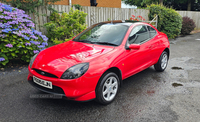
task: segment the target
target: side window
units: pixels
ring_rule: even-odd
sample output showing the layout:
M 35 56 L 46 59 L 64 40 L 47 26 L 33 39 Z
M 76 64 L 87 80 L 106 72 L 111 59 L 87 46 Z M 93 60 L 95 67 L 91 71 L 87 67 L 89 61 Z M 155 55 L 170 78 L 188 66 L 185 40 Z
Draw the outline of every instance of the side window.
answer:
M 148 38 L 149 40 L 149 32 L 147 30 L 146 26 L 140 25 L 141 26 L 137 26 L 134 28 L 133 29 L 130 34 L 129 37 L 128 41 L 130 45 L 131 44 L 139 44 L 147 40 Z
M 157 33 L 155 29 L 149 26 L 147 26 L 148 29 L 150 33 L 150 38 L 154 37 Z

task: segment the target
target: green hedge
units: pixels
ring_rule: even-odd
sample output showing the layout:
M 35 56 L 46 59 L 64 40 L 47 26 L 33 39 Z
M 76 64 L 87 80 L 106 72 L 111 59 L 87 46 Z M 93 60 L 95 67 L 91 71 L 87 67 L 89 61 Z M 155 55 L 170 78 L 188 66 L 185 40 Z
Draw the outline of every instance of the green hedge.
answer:
M 163 32 L 167 35 L 169 39 L 174 38 L 180 34 L 181 33 L 182 23 L 182 18 L 179 13 L 177 13 L 174 9 L 170 8 L 167 8 L 164 6 L 152 4 L 153 5 L 148 6 L 149 11 L 150 10 L 149 18 L 151 21 L 154 17 L 156 13 L 158 16 L 158 24 L 157 29 L 162 32 Z
M 46 27 L 47 31 L 47 36 L 51 42 L 52 41 L 55 44 L 59 44 L 69 40 L 81 32 L 85 29 L 86 29 L 86 25 L 85 22 L 86 22 L 85 18 L 87 15 L 87 13 L 83 13 L 85 12 L 79 10 L 75 10 L 71 9 L 69 13 L 63 13 L 61 14 L 57 12 L 55 12 L 51 14 L 50 19 L 51 21 L 45 24 L 44 27 Z

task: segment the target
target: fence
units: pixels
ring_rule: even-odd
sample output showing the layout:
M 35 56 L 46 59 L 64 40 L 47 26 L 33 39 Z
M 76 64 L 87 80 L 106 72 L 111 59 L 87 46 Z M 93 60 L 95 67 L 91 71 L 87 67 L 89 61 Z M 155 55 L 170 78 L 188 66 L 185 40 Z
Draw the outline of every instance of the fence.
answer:
M 154 26 L 156 28 L 157 28 L 158 22 L 158 15 L 155 15 L 154 19 L 150 21 L 145 21 L 145 22 L 150 24 Z
M 200 29 L 200 18 L 199 20 L 200 16 L 200 12 L 186 11 L 177 11 L 182 17 L 187 16 L 191 18 L 192 20 L 193 18 L 193 22 L 194 21 L 196 25 L 196 29 Z
M 88 14 L 86 18 L 86 22 L 87 26 L 89 26 L 96 23 L 111 20 L 124 20 L 128 19 L 133 15 L 137 16 L 141 15 L 146 21 L 149 21 L 148 17 L 149 11 L 150 10 L 142 9 L 138 9 L 120 8 L 115 8 L 99 7 L 95 7 L 83 6 L 81 10 Z M 34 14 L 29 14 L 33 20 L 37 23 L 35 29 L 40 31 L 44 33 L 45 34 L 46 32 L 44 28 L 43 29 L 43 25 L 49 21 L 48 18 L 49 17 L 51 13 L 47 8 L 48 7 L 39 7 L 35 9 L 39 14 L 40 15 Z M 200 18 L 200 12 L 184 11 L 177 11 L 182 17 L 185 16 L 187 16 L 194 20 L 194 21 L 196 25 L 196 29 L 200 29 L 200 21 L 199 16 Z M 71 7 L 66 5 L 52 5 L 52 7 L 56 10 L 60 12 L 66 12 L 68 13 L 70 11 Z M 157 18 L 155 21 L 156 25 L 157 23 Z M 75 9 L 74 7 L 73 9 Z
M 131 16 L 132 15 L 139 16 L 139 15 L 143 17 L 144 19 L 148 21 L 148 18 L 149 10 L 141 9 L 136 9 L 120 8 L 116 8 L 98 7 L 93 7 L 83 6 L 81 10 L 88 14 L 86 18 L 86 22 L 87 26 L 93 25 L 94 24 L 100 22 L 111 20 L 125 20 L 130 18 Z M 37 23 L 35 29 L 40 31 L 44 33 L 46 33 L 44 28 L 42 26 L 46 23 L 48 22 L 48 17 L 49 17 L 51 13 L 47 8 L 48 7 L 39 7 L 35 9 L 39 14 L 40 15 L 33 14 L 29 14 L 32 19 Z M 60 12 L 69 12 L 71 8 L 70 6 L 62 5 L 53 5 L 52 7 Z M 48 16 L 45 16 L 46 15 Z

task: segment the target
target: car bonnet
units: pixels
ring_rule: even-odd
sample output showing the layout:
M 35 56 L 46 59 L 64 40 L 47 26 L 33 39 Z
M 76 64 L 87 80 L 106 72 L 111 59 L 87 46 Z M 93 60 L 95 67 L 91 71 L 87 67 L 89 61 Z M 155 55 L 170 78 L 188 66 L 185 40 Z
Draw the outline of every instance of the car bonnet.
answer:
M 69 41 L 70 42 L 63 43 L 46 49 L 39 53 L 34 62 L 32 68 L 38 69 L 55 75 L 59 77 L 61 77 L 64 72 L 70 67 L 80 63 L 89 62 L 93 60 L 98 60 L 97 58 L 109 52 L 115 48 L 112 46 L 99 45 L 93 44 L 83 43 L 79 42 Z

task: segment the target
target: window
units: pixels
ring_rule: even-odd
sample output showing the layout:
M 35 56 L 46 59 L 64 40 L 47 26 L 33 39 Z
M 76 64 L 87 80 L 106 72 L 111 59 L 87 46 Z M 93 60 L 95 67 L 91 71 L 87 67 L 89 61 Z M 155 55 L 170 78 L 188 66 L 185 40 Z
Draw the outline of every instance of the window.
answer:
M 139 44 L 145 42 L 148 38 L 149 40 L 149 32 L 147 30 L 146 26 L 141 25 L 139 26 L 138 26 L 134 28 L 133 29 L 130 34 L 129 37 L 128 41 L 130 45 L 131 44 Z
M 154 37 L 157 33 L 155 29 L 149 26 L 147 26 L 148 29 L 150 33 L 150 38 Z
M 128 26 L 120 25 L 122 24 L 116 24 L 118 23 L 114 24 L 109 23 L 107 24 L 103 24 L 97 25 L 93 27 L 86 30 L 75 38 L 74 41 L 77 41 L 86 40 L 86 42 L 103 44 L 104 43 L 109 43 L 119 46 L 121 43 L 128 29 Z

